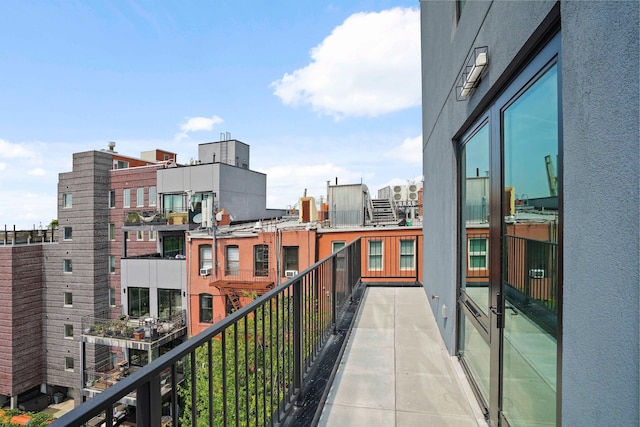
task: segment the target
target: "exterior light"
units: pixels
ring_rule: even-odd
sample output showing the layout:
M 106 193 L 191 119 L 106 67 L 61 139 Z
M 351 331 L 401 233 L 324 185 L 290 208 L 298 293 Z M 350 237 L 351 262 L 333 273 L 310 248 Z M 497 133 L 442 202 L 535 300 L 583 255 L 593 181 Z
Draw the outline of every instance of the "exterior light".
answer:
M 466 100 L 477 86 L 484 71 L 488 64 L 488 47 L 476 47 L 471 53 L 465 62 L 465 65 L 458 80 L 458 84 L 456 86 L 456 99 L 459 101 Z

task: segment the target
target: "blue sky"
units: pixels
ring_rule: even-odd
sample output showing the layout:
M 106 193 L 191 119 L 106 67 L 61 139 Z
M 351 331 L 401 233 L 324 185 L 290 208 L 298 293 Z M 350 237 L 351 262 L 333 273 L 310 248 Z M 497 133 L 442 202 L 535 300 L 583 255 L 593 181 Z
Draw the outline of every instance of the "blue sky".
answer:
M 340 183 L 365 182 L 373 193 L 385 185 L 406 183 L 421 177 L 420 42 L 418 0 L 326 2 L 277 1 L 213 2 L 41 1 L 0 1 L 0 205 L 0 226 L 29 228 L 56 218 L 57 173 L 71 171 L 72 152 L 105 149 L 108 141 L 115 141 L 118 153 L 137 157 L 141 151 L 159 148 L 176 152 L 180 163 L 197 157 L 197 143 L 217 141 L 223 131 L 251 146 L 251 169 L 267 173 L 267 207 L 281 208 L 293 205 L 305 190 L 317 198 L 326 194 L 326 181 L 338 179 Z

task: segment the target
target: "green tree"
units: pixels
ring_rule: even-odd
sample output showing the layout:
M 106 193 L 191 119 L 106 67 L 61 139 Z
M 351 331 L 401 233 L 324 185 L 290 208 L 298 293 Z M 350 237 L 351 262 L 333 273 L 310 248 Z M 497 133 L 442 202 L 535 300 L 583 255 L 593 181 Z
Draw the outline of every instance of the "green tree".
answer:
M 215 426 L 224 424 L 224 420 L 229 425 L 251 425 L 266 425 L 276 411 L 292 385 L 293 371 L 293 300 L 289 297 L 281 297 L 267 303 L 239 321 L 206 345 L 197 349 L 195 353 L 195 364 L 196 426 L 208 426 L 211 407 Z M 190 374 L 193 354 L 185 360 L 184 367 L 185 381 L 179 386 L 178 391 L 182 408 L 180 420 L 182 425 L 192 425 L 192 396 L 191 392 L 194 382 Z M 214 394 L 210 398 L 210 388 Z

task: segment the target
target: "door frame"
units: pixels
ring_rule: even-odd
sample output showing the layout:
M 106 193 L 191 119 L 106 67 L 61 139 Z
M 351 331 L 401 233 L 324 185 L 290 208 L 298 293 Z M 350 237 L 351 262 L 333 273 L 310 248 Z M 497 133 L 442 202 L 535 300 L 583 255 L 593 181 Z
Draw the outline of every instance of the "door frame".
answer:
M 484 104 L 484 109 L 454 142 L 457 146 L 457 176 L 462 177 L 462 150 L 466 142 L 485 124 L 489 126 L 489 246 L 489 306 L 486 315 L 465 292 L 461 284 L 466 276 L 467 241 L 463 212 L 465 203 L 462 180 L 458 179 L 458 256 L 457 313 L 458 324 L 456 331 L 457 353 L 478 400 L 484 408 L 491 427 L 510 425 L 502 413 L 503 383 L 503 350 L 505 302 L 503 284 L 503 261 L 504 217 L 502 210 L 504 195 L 504 139 L 502 129 L 503 122 L 502 113 L 545 74 L 553 66 L 557 66 L 558 102 L 558 159 L 562 165 L 562 127 L 561 34 L 558 24 L 553 32 L 548 32 L 540 48 L 532 50 L 530 54 L 531 59 L 508 80 L 503 89 L 492 101 Z M 460 356 L 462 316 L 466 316 L 488 345 L 490 354 L 488 403 L 483 397 L 464 358 Z M 563 225 L 562 167 L 559 167 L 558 182 L 558 245 L 558 281 L 559 287 L 558 306 L 557 357 L 556 422 L 560 426 L 561 414 L 562 301 L 562 233 Z

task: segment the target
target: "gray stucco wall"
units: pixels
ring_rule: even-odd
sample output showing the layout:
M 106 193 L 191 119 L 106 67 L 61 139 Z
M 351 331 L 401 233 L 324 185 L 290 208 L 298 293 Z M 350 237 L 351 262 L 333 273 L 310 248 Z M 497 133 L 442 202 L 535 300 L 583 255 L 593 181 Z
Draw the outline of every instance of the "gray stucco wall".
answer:
M 561 7 L 562 23 L 562 60 L 564 155 L 564 262 L 563 371 L 563 425 L 638 425 L 639 387 L 639 250 L 639 107 L 639 2 L 628 2 L 563 2 Z

